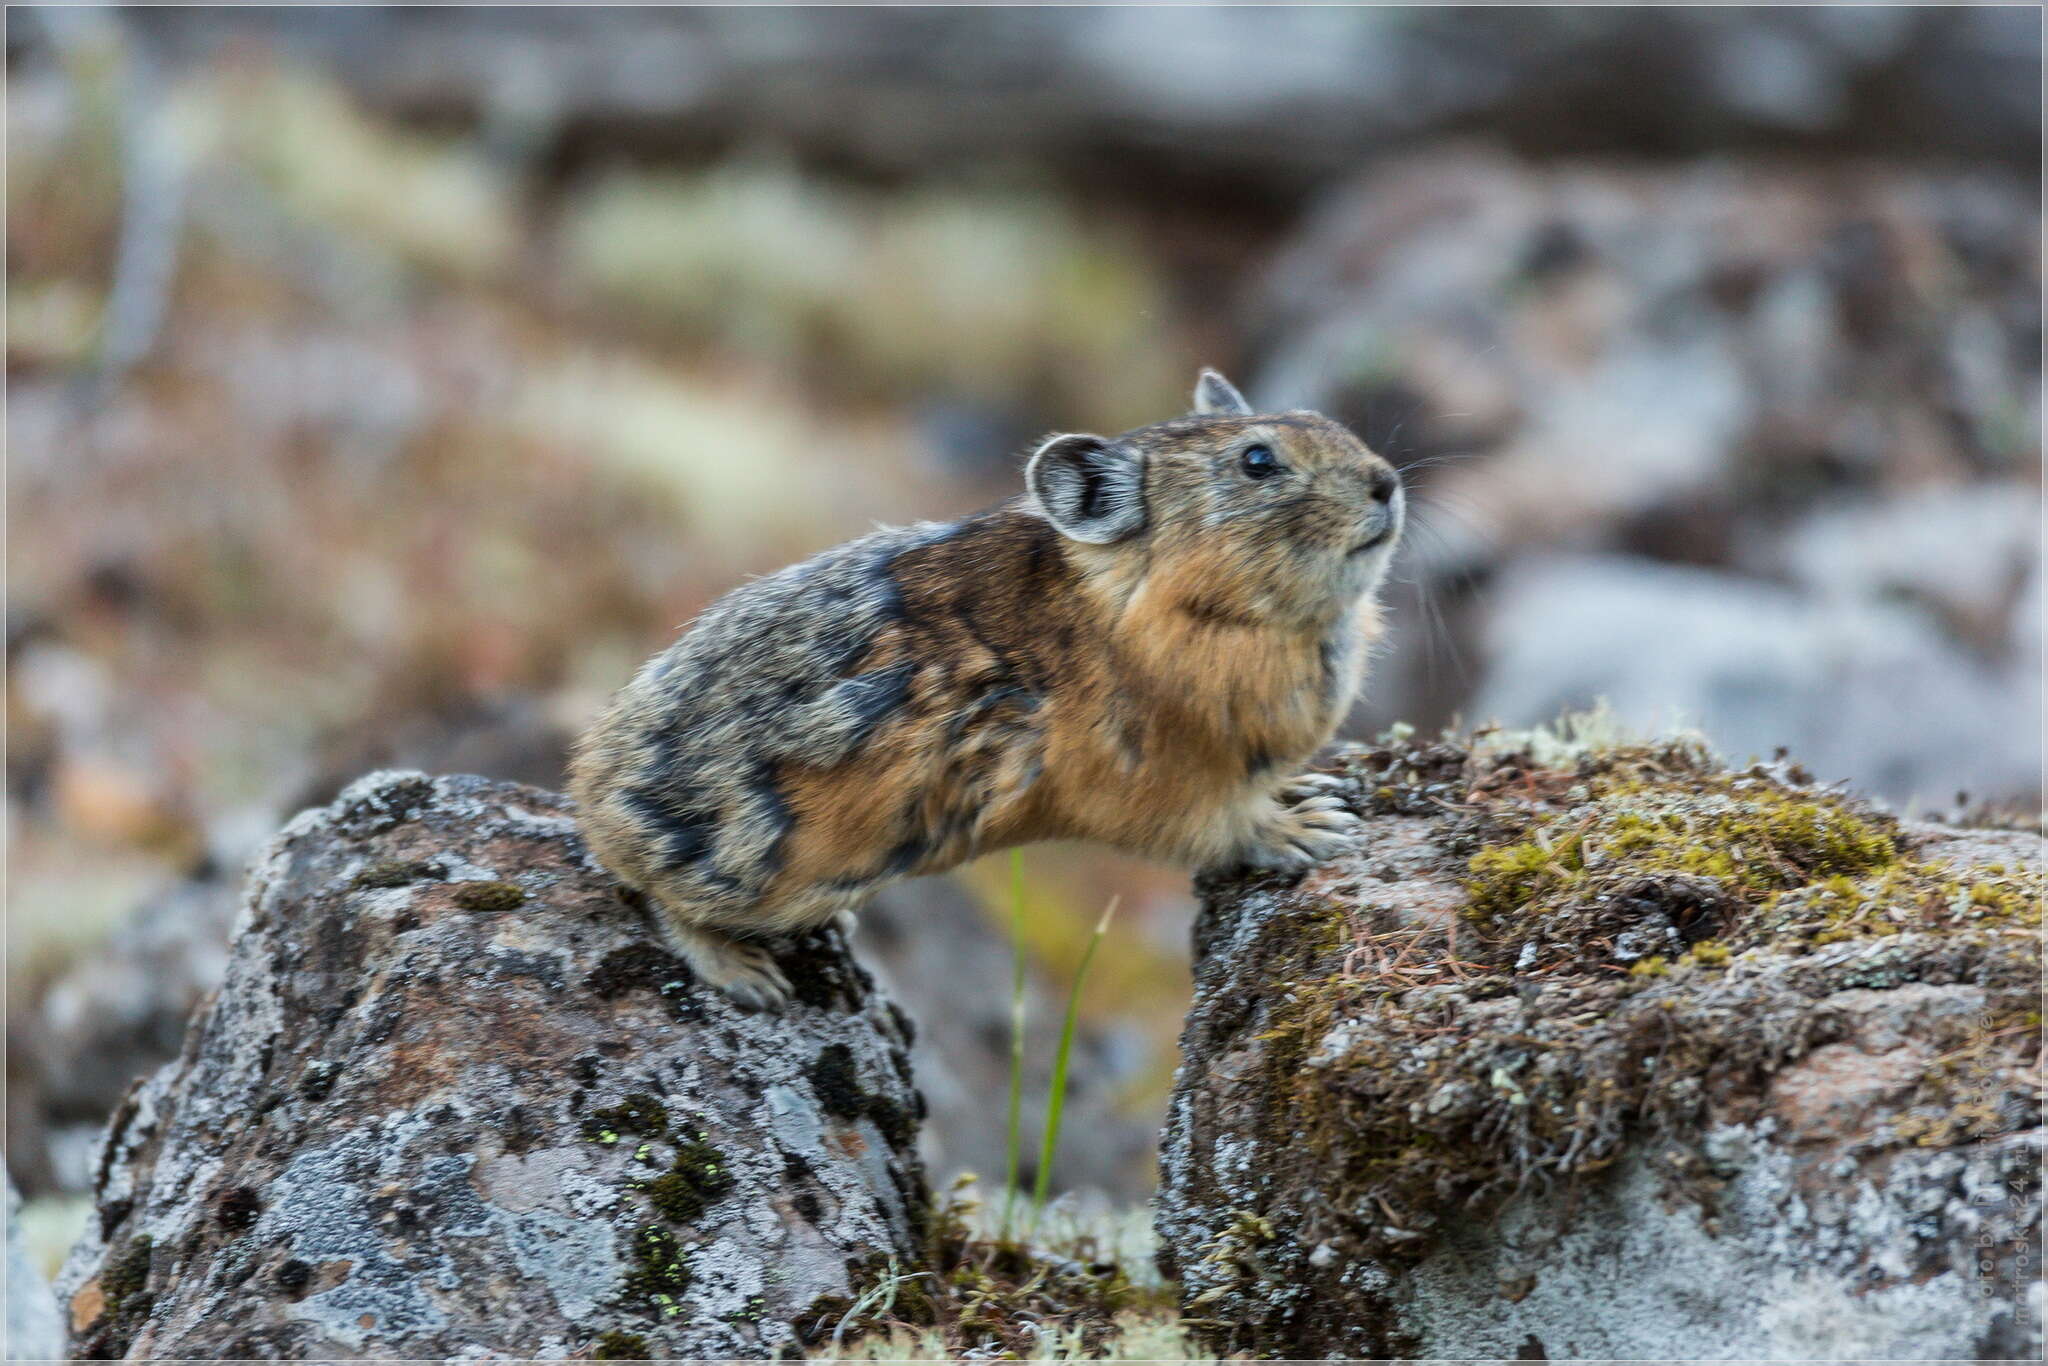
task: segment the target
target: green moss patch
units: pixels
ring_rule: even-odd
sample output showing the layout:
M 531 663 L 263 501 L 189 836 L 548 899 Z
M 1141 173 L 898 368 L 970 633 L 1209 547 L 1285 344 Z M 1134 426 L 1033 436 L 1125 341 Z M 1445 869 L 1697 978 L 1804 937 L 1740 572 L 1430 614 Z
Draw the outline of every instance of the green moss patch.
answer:
M 696 975 L 682 959 L 651 943 L 635 943 L 613 950 L 605 956 L 585 980 L 585 987 L 600 1000 L 617 1000 L 639 991 L 653 994 L 663 1002 L 670 1017 L 683 1024 L 702 1020 L 705 1011 L 696 998 Z
M 652 1179 L 632 1182 L 633 1188 L 646 1194 L 652 1207 L 665 1219 L 679 1223 L 693 1223 L 714 1203 L 732 1191 L 735 1184 L 725 1153 L 707 1141 L 703 1129 L 678 1121 L 658 1099 L 646 1093 L 630 1093 L 618 1104 L 594 1110 L 583 1122 L 582 1131 L 585 1140 L 609 1146 L 641 1137 L 634 1154 L 638 1162 L 660 1162 L 659 1146 L 671 1147 L 667 1170 Z
M 591 1358 L 601 1360 L 651 1360 L 651 1350 L 646 1338 L 638 1334 L 617 1330 L 608 1330 L 599 1335 L 593 1347 Z
M 354 879 L 353 886 L 363 889 L 385 889 L 408 885 L 423 880 L 438 879 L 444 876 L 442 868 L 432 862 L 416 860 L 380 860 L 367 865 Z
M 154 1296 L 147 1288 L 155 1256 L 153 1239 L 146 1234 L 133 1238 L 106 1263 L 99 1277 L 102 1300 L 101 1312 L 74 1343 L 73 1354 L 78 1360 L 124 1358 L 130 1341 L 148 1321 L 154 1307 Z
M 464 909 L 480 912 L 503 912 L 517 908 L 527 899 L 527 893 L 516 884 L 500 881 L 473 881 L 458 884 L 451 897 L 455 904 Z
M 1787 786 L 1765 771 L 1721 773 L 1697 749 L 1637 747 L 1591 757 L 1574 770 L 1562 792 L 1522 771 L 1522 787 L 1537 800 L 1517 800 L 1509 791 L 1487 805 L 1497 832 L 1467 860 L 1468 917 L 1482 930 L 1481 962 L 1518 971 L 1580 970 L 1604 962 L 1620 967 L 1653 954 L 1676 955 L 1707 938 L 1741 948 L 1768 938 L 1769 922 L 1759 913 L 1771 897 L 1827 878 L 1864 878 L 1900 867 L 1902 858 L 1895 822 L 1832 793 Z
M 694 1223 L 714 1203 L 732 1191 L 734 1180 L 721 1150 L 700 1138 L 677 1140 L 675 1157 L 669 1170 L 648 1182 L 644 1188 L 651 1204 L 666 1219 L 680 1223 Z
M 632 1161 L 664 1168 L 655 1176 L 630 1179 L 627 1187 L 645 1197 L 652 1213 L 664 1222 L 643 1224 L 632 1233 L 628 1270 L 614 1304 L 622 1310 L 646 1313 L 659 1320 L 677 1317 L 685 1311 L 680 1298 L 692 1282 L 687 1248 L 671 1225 L 696 1225 L 713 1205 L 733 1191 L 736 1184 L 726 1153 L 708 1141 L 708 1134 L 688 1116 L 672 1110 L 650 1092 L 632 1092 L 615 1104 L 593 1110 L 581 1124 L 584 1139 L 605 1146 L 632 1144 Z M 644 1344 L 633 1356 L 645 1358 Z
M 148 1234 L 131 1239 L 122 1253 L 108 1263 L 101 1277 L 101 1289 L 106 1310 L 109 1314 L 119 1311 L 133 1298 L 144 1291 L 152 1267 L 153 1253 L 153 1240 Z
M 255 1224 L 261 1215 L 263 1207 L 255 1191 L 248 1186 L 236 1186 L 223 1191 L 216 1199 L 215 1214 L 217 1222 L 231 1233 L 238 1234 L 246 1231 Z

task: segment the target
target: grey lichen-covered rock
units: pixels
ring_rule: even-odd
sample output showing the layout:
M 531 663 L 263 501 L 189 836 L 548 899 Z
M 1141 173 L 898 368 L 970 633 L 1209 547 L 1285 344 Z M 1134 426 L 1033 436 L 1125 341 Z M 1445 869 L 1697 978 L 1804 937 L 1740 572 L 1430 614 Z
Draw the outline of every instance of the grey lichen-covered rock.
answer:
M 921 1104 L 908 1073 L 908 1023 L 849 958 L 835 930 L 794 943 L 782 956 L 799 998 L 782 1016 L 745 1015 L 694 983 L 586 854 L 565 799 L 517 785 L 386 771 L 288 824 L 254 869 L 219 996 L 195 1021 L 180 1056 L 130 1094 L 112 1119 L 97 1169 L 97 1212 L 59 1281 L 76 1355 L 202 1358 L 650 1355 L 685 1357 L 767 1356 L 810 1333 L 893 1262 L 907 1271 L 920 1261 L 927 1199 L 914 1145 Z
M 1340 753 L 1333 766 L 1369 825 L 1362 852 L 1291 883 L 1271 878 L 1208 884 L 1197 932 L 1196 994 L 1166 1133 L 1156 1218 L 1166 1269 L 1180 1276 L 1188 1324 L 1217 1347 L 1285 1357 L 1924 1358 L 2039 1357 L 2040 1112 L 2038 1091 L 2041 839 L 2032 833 L 1900 823 L 1775 765 L 1731 773 L 1686 743 L 1569 750 L 1541 736 L 1480 744 L 1394 742 Z

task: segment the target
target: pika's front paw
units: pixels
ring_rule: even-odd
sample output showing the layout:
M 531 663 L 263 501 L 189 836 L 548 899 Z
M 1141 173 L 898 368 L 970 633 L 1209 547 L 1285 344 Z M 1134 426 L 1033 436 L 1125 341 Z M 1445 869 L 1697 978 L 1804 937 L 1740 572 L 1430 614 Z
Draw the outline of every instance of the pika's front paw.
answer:
M 1298 801 L 1288 810 L 1281 813 L 1255 844 L 1245 850 L 1241 862 L 1252 868 L 1283 872 L 1297 872 L 1352 850 L 1362 832 L 1364 823 L 1332 795 L 1313 795 Z

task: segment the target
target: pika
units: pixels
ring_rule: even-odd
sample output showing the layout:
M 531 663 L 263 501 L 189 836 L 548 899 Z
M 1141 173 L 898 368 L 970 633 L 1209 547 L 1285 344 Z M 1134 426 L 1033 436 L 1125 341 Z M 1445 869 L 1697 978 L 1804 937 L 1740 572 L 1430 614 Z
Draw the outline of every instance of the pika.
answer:
M 1080 839 L 1191 868 L 1301 869 L 1347 848 L 1361 827 L 1319 777 L 1297 773 L 1345 716 L 1382 623 L 1376 596 L 1405 519 L 1398 475 L 1344 426 L 1311 411 L 1256 414 L 1227 379 L 1203 370 L 1191 414 L 1110 437 L 1067 433 L 1045 441 L 1028 461 L 1025 494 L 956 522 L 877 531 L 729 592 L 640 670 L 576 745 L 570 782 L 590 848 L 611 873 L 654 905 L 670 942 L 704 980 L 749 1008 L 779 1008 L 790 986 L 761 940 L 849 915 L 881 886 L 1015 845 L 1050 839 Z

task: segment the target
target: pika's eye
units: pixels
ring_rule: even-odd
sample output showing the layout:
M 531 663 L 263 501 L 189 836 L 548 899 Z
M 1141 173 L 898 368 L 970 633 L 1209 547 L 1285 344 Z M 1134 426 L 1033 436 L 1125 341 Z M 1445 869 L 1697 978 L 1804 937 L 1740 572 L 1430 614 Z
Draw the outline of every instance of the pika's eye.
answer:
M 1241 467 L 1246 475 L 1253 479 L 1264 479 L 1278 472 L 1281 467 L 1269 446 L 1260 444 L 1248 447 L 1241 456 Z

